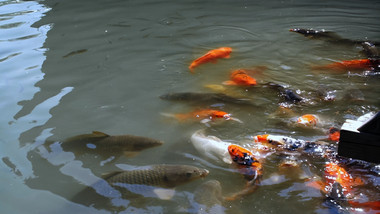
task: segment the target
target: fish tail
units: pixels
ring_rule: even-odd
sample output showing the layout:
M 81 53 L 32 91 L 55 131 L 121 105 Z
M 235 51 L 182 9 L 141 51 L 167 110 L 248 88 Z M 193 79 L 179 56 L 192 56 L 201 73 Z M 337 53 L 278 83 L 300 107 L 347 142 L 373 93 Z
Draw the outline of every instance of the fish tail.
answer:
M 174 118 L 178 120 L 185 120 L 185 118 L 186 120 L 185 115 L 178 114 L 164 113 L 159 113 L 162 115 L 167 117 Z

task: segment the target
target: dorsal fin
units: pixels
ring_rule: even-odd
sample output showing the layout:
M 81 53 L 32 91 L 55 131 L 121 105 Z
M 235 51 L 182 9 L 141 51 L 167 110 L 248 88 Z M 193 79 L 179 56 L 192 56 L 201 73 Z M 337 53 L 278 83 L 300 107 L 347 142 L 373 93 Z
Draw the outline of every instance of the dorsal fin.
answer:
M 91 133 L 99 137 L 109 137 L 109 135 L 99 131 L 94 131 Z

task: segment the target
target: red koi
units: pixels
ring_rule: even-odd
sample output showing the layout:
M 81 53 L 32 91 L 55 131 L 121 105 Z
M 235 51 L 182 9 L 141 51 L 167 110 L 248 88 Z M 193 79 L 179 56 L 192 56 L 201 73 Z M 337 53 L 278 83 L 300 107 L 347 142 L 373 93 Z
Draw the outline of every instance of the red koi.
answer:
M 228 85 L 237 85 L 248 86 L 252 86 L 257 84 L 256 79 L 249 75 L 245 69 L 239 69 L 234 71 L 233 71 L 230 76 L 230 80 L 228 81 L 223 82 L 223 84 Z
M 332 63 L 327 65 L 318 66 L 314 66 L 311 68 L 316 69 L 324 69 L 336 71 L 356 70 L 365 70 L 372 69 L 374 66 L 374 64 L 372 60 L 370 59 L 360 59 L 356 60 L 347 60 L 339 62 Z
M 341 185 L 344 196 L 350 196 L 352 189 L 352 187 L 360 185 L 363 185 L 364 183 L 360 178 L 356 178 L 354 179 L 345 169 L 341 167 L 337 164 L 332 162 L 330 162 L 325 165 L 324 183 L 323 181 L 312 182 L 308 184 L 310 186 L 321 189 L 321 191 L 325 193 L 326 194 L 330 193 L 333 187 L 333 184 L 337 182 Z
M 332 141 L 339 141 L 340 137 L 340 133 L 339 129 L 335 128 L 336 127 L 331 127 L 329 130 L 329 137 L 328 139 Z
M 220 48 L 211 50 L 204 55 L 200 57 L 193 61 L 189 67 L 190 71 L 193 72 L 193 70 L 196 66 L 197 67 L 202 64 L 210 62 L 216 62 L 217 59 L 222 58 L 229 58 L 232 51 L 232 48 L 228 47 L 222 47 Z

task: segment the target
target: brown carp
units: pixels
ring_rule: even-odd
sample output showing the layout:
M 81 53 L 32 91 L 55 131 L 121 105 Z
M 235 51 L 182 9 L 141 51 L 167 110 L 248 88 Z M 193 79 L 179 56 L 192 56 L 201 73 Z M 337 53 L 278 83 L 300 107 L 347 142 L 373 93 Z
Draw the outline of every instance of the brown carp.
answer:
M 65 150 L 73 150 L 77 152 L 81 152 L 90 151 L 101 153 L 111 153 L 115 154 L 118 153 L 123 152 L 127 155 L 131 155 L 135 152 L 138 152 L 145 149 L 162 145 L 164 142 L 154 139 L 140 136 L 128 135 L 121 135 L 111 136 L 107 134 L 97 131 L 95 131 L 90 134 L 85 134 L 76 136 L 69 138 L 62 142 L 61 146 Z
M 198 214 L 203 213 L 225 213 L 226 208 L 222 205 L 223 200 L 222 191 L 221 185 L 219 181 L 215 180 L 210 180 L 203 183 L 198 187 L 197 188 L 194 193 L 194 199 L 197 204 L 194 208 L 196 209 Z
M 249 99 L 237 98 L 221 93 L 211 93 L 189 92 L 180 92 L 178 93 L 171 93 L 165 94 L 160 96 L 160 98 L 164 100 L 177 101 L 198 102 L 196 103 L 203 102 L 217 102 L 228 103 L 246 105 L 254 105 Z
M 174 196 L 175 192 L 174 188 L 192 181 L 205 177 L 209 174 L 208 170 L 188 165 L 157 164 L 149 166 L 139 167 L 132 170 L 116 171 L 103 175 L 101 179 L 78 193 L 72 200 L 76 202 L 90 206 L 112 208 L 129 206 L 131 202 L 140 204 L 147 202 L 147 198 L 151 203 L 151 199 L 156 199 L 169 200 Z

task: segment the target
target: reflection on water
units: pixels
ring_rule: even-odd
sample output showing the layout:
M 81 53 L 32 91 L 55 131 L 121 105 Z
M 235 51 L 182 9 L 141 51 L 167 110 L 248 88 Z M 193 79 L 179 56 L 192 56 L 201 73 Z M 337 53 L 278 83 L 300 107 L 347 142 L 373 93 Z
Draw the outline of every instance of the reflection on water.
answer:
M 43 1 L 0 1 L 0 91 L 1 104 L 0 171 L 5 185 L 0 185 L 1 213 L 66 213 L 70 212 L 91 213 L 107 213 L 110 207 L 97 208 L 71 201 L 79 192 L 98 181 L 103 174 L 117 170 L 161 163 L 187 164 L 209 169 L 210 173 L 207 178 L 179 187 L 172 201 L 155 200 L 150 202 L 124 201 L 125 212 L 193 212 L 196 201 L 193 191 L 205 181 L 218 179 L 224 196 L 244 187 L 245 181 L 232 166 L 210 160 L 200 155 L 189 142 L 191 134 L 207 126 L 196 122 L 185 123 L 165 117 L 161 113 L 177 113 L 188 112 L 207 107 L 228 112 L 243 122 L 210 122 L 206 132 L 230 142 L 242 144 L 258 134 L 284 135 L 304 140 L 324 139 L 330 126 L 340 127 L 345 119 L 354 119 L 370 111 L 379 111 L 380 104 L 377 89 L 379 77 L 354 73 L 314 72 L 309 67 L 344 60 L 364 58 L 361 46 L 334 43 L 309 39 L 288 30 L 298 27 L 332 30 L 344 38 L 355 40 L 380 40 L 378 1 L 359 2 L 351 1 L 340 2 L 292 1 L 273 2 L 263 1 L 222 1 L 218 2 L 190 1 L 173 2 L 167 1 L 66 1 L 47 0 Z M 278 171 L 278 166 L 288 155 L 277 154 L 266 157 L 264 164 L 263 183 L 257 191 L 238 202 L 223 204 L 229 210 L 245 212 L 254 210 L 260 213 L 279 212 L 326 213 L 331 207 L 322 202 L 324 198 L 320 191 L 309 188 L 301 178 L 322 176 L 324 158 L 304 154 L 299 157 L 301 176 L 291 176 Z M 99 131 L 113 135 L 130 134 L 149 137 L 164 141 L 164 145 L 146 150 L 134 156 L 79 154 L 61 149 L 61 142 L 68 137 Z M 266 70 L 255 76 L 259 85 L 249 88 L 226 86 L 228 94 L 251 99 L 254 105 L 239 105 L 220 102 L 190 104 L 159 99 L 161 95 L 173 92 L 216 92 L 205 85 L 219 85 L 229 79 L 231 70 L 244 68 L 250 69 L 264 65 Z M 357 190 L 362 192 L 362 200 L 378 199 L 380 195 L 368 189 L 379 189 L 379 175 L 372 165 L 356 165 L 351 172 L 366 179 L 367 185 Z M 190 62 L 210 50 L 223 46 L 232 47 L 231 58 L 199 66 L 193 75 L 188 71 Z M 291 123 L 304 114 L 317 114 L 322 122 L 318 129 L 304 129 Z M 279 103 L 287 103 L 287 97 L 295 95 L 302 97 L 302 102 L 290 104 L 291 110 L 279 109 Z M 269 83 L 281 85 L 281 89 L 268 87 Z M 40 200 L 31 202 L 30 197 Z

